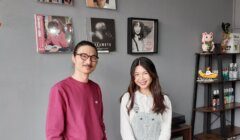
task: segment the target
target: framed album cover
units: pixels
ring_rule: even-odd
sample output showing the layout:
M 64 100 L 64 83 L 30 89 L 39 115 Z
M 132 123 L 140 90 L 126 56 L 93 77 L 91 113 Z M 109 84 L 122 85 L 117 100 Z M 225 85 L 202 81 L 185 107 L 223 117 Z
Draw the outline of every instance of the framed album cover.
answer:
M 87 38 L 88 40 L 93 42 L 96 46 L 98 50 L 98 52 L 102 53 L 106 52 L 107 53 L 113 51 L 115 51 L 115 23 L 114 19 L 96 18 L 88 18 L 87 21 L 87 31 L 88 35 Z
M 63 16 L 55 16 L 49 15 L 47 16 L 39 14 L 35 14 L 35 30 L 36 36 L 37 52 L 40 53 L 55 53 L 70 52 L 72 51 L 74 46 L 73 35 L 73 30 L 72 19 L 71 17 Z
M 72 3 L 73 0 L 37 0 L 38 2 L 49 3 L 59 4 L 68 5 L 73 5 L 73 1 Z
M 116 0 L 86 0 L 86 3 L 87 7 L 93 8 L 106 9 L 116 10 Z
M 138 18 L 128 18 L 128 47 L 127 45 L 128 54 L 142 54 L 157 53 L 158 51 L 158 20 L 156 19 Z

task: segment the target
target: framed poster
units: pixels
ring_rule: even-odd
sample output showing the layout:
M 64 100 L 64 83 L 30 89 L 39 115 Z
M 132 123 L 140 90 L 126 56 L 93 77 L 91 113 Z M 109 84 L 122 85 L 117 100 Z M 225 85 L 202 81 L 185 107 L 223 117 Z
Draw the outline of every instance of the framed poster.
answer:
M 115 51 L 115 23 L 114 19 L 96 18 L 90 18 L 88 19 L 87 20 L 88 24 L 87 22 L 88 27 L 87 28 L 87 32 L 88 34 L 87 39 L 95 44 L 97 48 L 99 53 L 105 53 L 103 52 L 109 53 L 107 52 Z
M 42 53 L 54 53 L 67 52 L 71 52 L 74 46 L 73 35 L 72 17 L 60 16 L 48 16 L 37 14 L 35 16 L 35 28 L 36 38 L 37 48 L 37 52 Z
M 49 3 L 63 4 L 66 5 L 72 5 L 73 1 L 72 3 L 72 0 L 38 0 L 38 2 Z
M 109 9 L 116 10 L 116 0 L 86 0 L 86 3 L 87 7 L 96 8 L 105 9 Z
M 158 51 L 158 20 L 156 19 L 138 18 L 128 18 L 128 42 L 128 47 L 127 45 L 128 54 L 140 54 L 157 53 Z

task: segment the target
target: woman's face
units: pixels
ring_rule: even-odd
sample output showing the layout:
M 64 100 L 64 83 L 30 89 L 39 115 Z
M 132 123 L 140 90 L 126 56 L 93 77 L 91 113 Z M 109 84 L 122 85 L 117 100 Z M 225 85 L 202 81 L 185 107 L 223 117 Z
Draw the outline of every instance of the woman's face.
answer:
M 137 22 L 134 26 L 135 35 L 136 34 L 140 34 L 141 30 L 141 27 L 139 22 Z
M 152 79 L 150 75 L 146 69 L 145 69 L 140 65 L 139 65 L 135 68 L 134 77 L 134 81 L 136 85 L 140 87 L 140 90 L 147 90 L 145 89 L 149 90 L 150 85 L 152 81 Z

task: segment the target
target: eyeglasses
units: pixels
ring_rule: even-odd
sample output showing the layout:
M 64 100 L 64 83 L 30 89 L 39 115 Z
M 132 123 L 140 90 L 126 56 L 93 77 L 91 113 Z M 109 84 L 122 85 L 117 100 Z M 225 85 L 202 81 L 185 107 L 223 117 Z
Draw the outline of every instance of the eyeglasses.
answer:
M 79 53 L 81 54 L 77 54 L 75 55 L 79 55 L 82 60 L 85 61 L 90 57 L 90 59 L 93 63 L 94 62 L 98 61 L 99 57 L 95 55 L 93 55 L 91 56 L 85 53 Z

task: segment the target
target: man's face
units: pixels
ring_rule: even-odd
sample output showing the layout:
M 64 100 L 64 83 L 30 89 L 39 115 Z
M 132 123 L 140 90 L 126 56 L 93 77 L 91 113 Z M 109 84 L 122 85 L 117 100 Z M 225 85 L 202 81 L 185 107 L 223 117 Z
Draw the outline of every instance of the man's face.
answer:
M 82 74 L 89 74 L 95 70 L 97 63 L 97 61 L 94 61 L 94 59 L 90 57 L 96 57 L 97 55 L 97 54 L 94 48 L 90 46 L 86 45 L 84 46 L 79 47 L 76 54 L 77 54 L 76 56 L 72 56 L 72 60 L 75 66 L 75 72 L 78 72 Z M 87 60 L 84 60 L 85 59 Z

